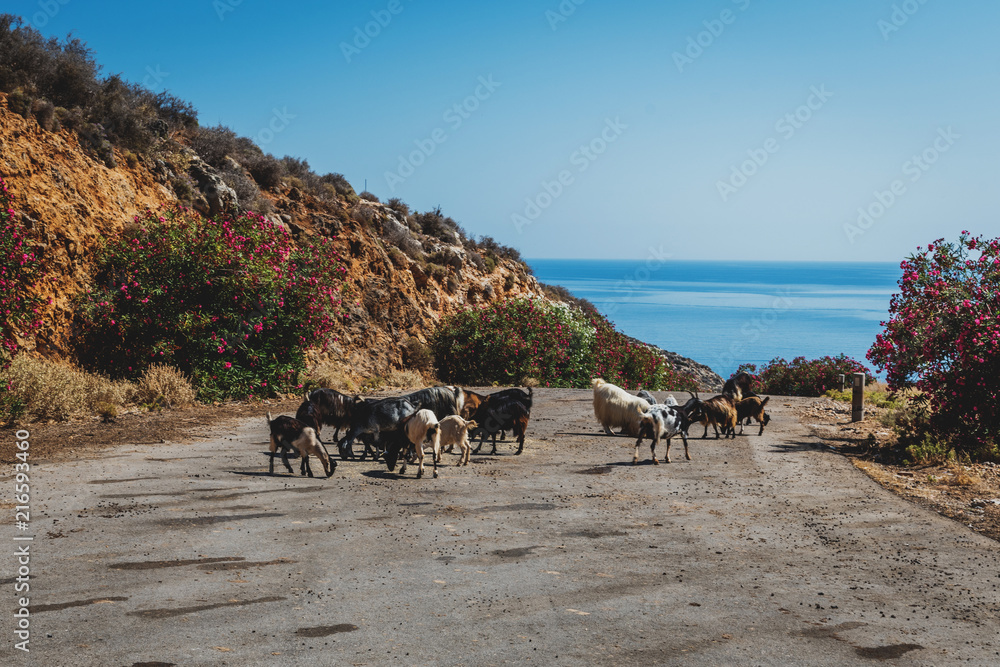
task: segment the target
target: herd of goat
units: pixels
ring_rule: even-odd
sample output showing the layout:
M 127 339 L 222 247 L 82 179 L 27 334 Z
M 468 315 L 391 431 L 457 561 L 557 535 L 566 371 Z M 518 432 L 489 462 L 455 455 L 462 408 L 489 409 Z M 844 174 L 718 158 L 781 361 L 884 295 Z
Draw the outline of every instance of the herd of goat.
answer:
M 496 454 L 497 436 L 512 431 L 517 442 L 517 455 L 522 452 L 533 401 L 533 389 L 508 389 L 486 395 L 451 386 L 425 388 L 403 396 L 378 399 L 349 396 L 328 388 L 309 391 L 294 417 L 267 415 L 270 437 L 270 474 L 274 473 L 274 456 L 280 451 L 285 469 L 293 473 L 287 455 L 294 450 L 300 456 L 300 474 L 313 477 L 309 458 L 319 459 L 328 478 L 337 466 L 320 437 L 323 427 L 332 427 L 341 459 L 354 459 L 353 446 L 357 440 L 365 447 L 360 460 L 383 458 L 391 473 L 401 459 L 400 475 L 405 473 L 408 462 L 416 462 L 418 479 L 424 475 L 424 443 L 430 443 L 434 478 L 443 452 L 460 447 L 459 465 L 468 465 L 470 454 L 479 452 L 488 437 L 492 437 L 492 453 Z M 633 463 L 638 463 L 640 443 L 648 437 L 653 464 L 658 464 L 655 449 L 661 440 L 666 442 L 665 461 L 669 463 L 670 440 L 679 434 L 684 444 L 685 456 L 689 461 L 688 430 L 694 424 L 704 425 L 704 439 L 711 424 L 717 437 L 736 437 L 735 426 L 759 422 L 761 435 L 771 416 L 764 410 L 769 400 L 751 392 L 752 377 L 741 372 L 726 382 L 720 395 L 704 401 L 695 393 L 681 406 L 671 394 L 662 404 L 644 389 L 634 395 L 601 379 L 592 380 L 594 413 L 607 434 L 616 435 L 612 429 L 620 429 L 619 434 L 637 438 Z M 473 453 L 470 440 L 481 438 Z

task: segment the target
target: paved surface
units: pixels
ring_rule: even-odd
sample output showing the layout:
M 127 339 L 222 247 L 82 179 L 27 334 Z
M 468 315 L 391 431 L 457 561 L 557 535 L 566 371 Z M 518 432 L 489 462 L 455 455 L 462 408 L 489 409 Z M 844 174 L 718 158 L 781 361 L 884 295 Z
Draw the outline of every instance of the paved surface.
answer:
M 586 391 L 538 390 L 525 453 L 516 458 L 509 444 L 461 469 L 448 454 L 439 479 L 399 478 L 373 463 L 342 462 L 332 478 L 268 477 L 264 418 L 192 443 L 120 448 L 83 462 L 37 465 L 34 472 L 30 655 L 13 650 L 14 558 L 4 559 L 4 664 L 64 665 L 207 664 L 453 665 L 844 664 L 999 664 L 998 544 L 891 495 L 811 439 L 791 415 L 792 399 L 771 400 L 773 421 L 762 438 L 753 427 L 733 441 L 693 439 L 688 462 L 679 443 L 671 451 L 674 463 L 652 466 L 644 444 L 639 466 L 631 466 L 633 440 L 600 436 Z

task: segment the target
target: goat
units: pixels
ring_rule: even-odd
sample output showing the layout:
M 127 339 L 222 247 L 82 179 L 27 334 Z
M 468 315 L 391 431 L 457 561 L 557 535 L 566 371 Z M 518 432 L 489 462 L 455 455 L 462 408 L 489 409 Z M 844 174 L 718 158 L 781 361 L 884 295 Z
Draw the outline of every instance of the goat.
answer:
M 406 417 L 395 432 L 385 434 L 386 444 L 384 457 L 387 467 L 390 472 L 394 471 L 397 463 L 404 449 L 409 451 L 412 446 L 415 450 L 418 463 L 417 478 L 421 478 L 423 473 L 423 442 L 430 437 L 434 450 L 432 455 L 434 466 L 433 477 L 437 477 L 437 466 L 440 449 L 440 430 L 439 423 L 431 410 L 423 409 Z M 407 466 L 405 455 L 399 474 L 405 474 Z
M 323 444 L 319 439 L 314 429 L 301 421 L 287 416 L 283 416 L 273 419 L 268 411 L 267 418 L 270 435 L 270 457 L 269 474 L 274 475 L 274 454 L 279 447 L 282 451 L 282 461 L 289 473 L 293 472 L 287 460 L 288 450 L 293 449 L 299 453 L 301 459 L 300 468 L 300 474 L 306 474 L 310 477 L 314 477 L 309 461 L 309 456 L 314 456 L 320 460 L 322 464 L 327 477 L 332 476 L 337 464 L 329 456 Z
M 594 413 L 607 435 L 615 435 L 611 428 L 622 428 L 624 433 L 634 437 L 638 435 L 638 426 L 642 415 L 649 406 L 647 402 L 640 398 L 633 396 L 622 389 L 601 379 L 597 378 L 592 381 Z
M 740 388 L 742 397 L 744 398 L 757 396 L 757 394 L 752 391 L 752 387 L 755 381 L 754 377 L 745 371 L 740 371 L 731 378 L 735 385 Z
M 426 388 L 401 397 L 410 402 L 416 410 L 427 409 L 432 411 L 437 419 L 442 419 L 447 416 L 460 414 L 464 403 L 464 389 L 452 386 L 440 386 L 436 387 Z
M 646 401 L 650 406 L 658 404 L 655 398 L 649 391 L 642 389 L 637 392 L 637 397 L 642 399 Z
M 687 401 L 685 412 L 692 423 L 701 423 L 705 429 L 702 438 L 707 438 L 708 425 L 712 425 L 715 431 L 717 440 L 720 436 L 719 426 L 722 426 L 722 433 L 729 437 L 735 438 L 736 414 L 736 402 L 729 396 L 724 394 L 705 401 L 703 401 L 693 394 L 693 401 Z
M 494 398 L 492 395 L 483 401 L 472 418 L 478 426 L 470 430 L 470 438 L 481 436 L 479 444 L 473 453 L 478 453 L 485 442 L 487 436 L 491 436 L 493 445 L 492 454 L 496 454 L 497 434 L 503 430 L 511 430 L 518 441 L 517 455 L 521 454 L 523 450 L 526 430 L 530 417 L 530 407 L 517 398 L 507 397 Z M 533 391 L 529 387 L 529 396 Z
M 758 435 L 762 435 L 764 428 L 770 421 L 770 415 L 764 409 L 770 398 L 766 397 L 762 400 L 757 396 L 745 398 L 736 404 L 737 416 L 737 421 L 741 427 L 740 433 L 742 435 L 744 427 L 743 420 L 746 419 L 746 424 L 750 424 L 752 419 L 756 419 L 760 425 L 760 429 Z
M 530 387 L 526 393 L 523 389 L 517 388 L 510 388 L 487 395 L 479 394 L 464 389 L 464 405 L 460 415 L 465 419 L 470 419 L 475 413 L 482 401 L 488 398 L 495 400 L 506 398 L 514 399 L 523 402 L 530 416 L 533 399 L 533 391 Z M 506 440 L 506 431 L 501 429 L 500 434 L 500 440 Z
M 455 444 L 459 445 L 461 454 L 458 466 L 468 465 L 471 451 L 471 446 L 469 442 L 469 429 L 474 429 L 479 425 L 474 421 L 465 421 L 461 416 L 453 415 L 440 420 L 439 424 L 440 430 L 440 445 L 442 452 L 446 445 L 450 453 Z
M 416 408 L 403 397 L 393 397 L 377 400 L 359 401 L 354 403 L 351 413 L 350 426 L 346 434 L 337 444 L 341 459 L 353 458 L 352 443 L 363 434 L 371 434 L 374 438 L 373 442 L 378 440 L 380 433 L 396 430 L 405 419 L 416 412 Z
M 318 434 L 322 425 L 329 425 L 334 427 L 334 441 L 338 438 L 340 431 L 350 426 L 351 414 L 354 405 L 362 401 L 359 396 L 349 396 L 332 389 L 320 388 L 306 394 L 305 399 L 314 406 L 317 422 L 316 430 Z
M 756 381 L 754 377 L 745 371 L 741 371 L 730 378 L 741 391 L 741 398 L 757 397 L 759 395 L 752 391 L 752 386 Z M 752 418 L 748 416 L 745 421 L 746 425 L 750 425 Z M 741 424 L 742 427 L 742 419 Z
M 687 431 L 691 423 L 689 417 L 680 407 L 663 404 L 654 404 L 645 412 L 640 421 L 638 438 L 636 442 L 633 461 L 633 465 L 638 464 L 639 454 L 639 447 L 644 437 L 649 437 L 651 441 L 650 447 L 653 465 L 659 464 L 655 454 L 655 448 L 661 439 L 666 439 L 665 462 L 670 463 L 669 451 L 672 437 L 680 435 L 684 444 L 686 460 L 691 460 L 688 448 Z
M 321 435 L 322 421 L 322 410 L 318 405 L 306 399 L 299 407 L 295 415 L 296 419 L 311 427 L 316 431 L 317 435 Z
M 440 455 L 440 432 L 439 423 L 433 411 L 426 409 L 420 409 L 405 421 L 404 427 L 408 439 L 415 449 L 416 459 L 418 466 L 417 478 L 422 478 L 424 470 L 424 442 L 430 438 L 432 447 L 433 477 L 438 478 L 437 465 Z M 406 469 L 405 462 L 400 470 L 400 474 L 404 474 Z
M 732 399 L 734 403 L 739 402 L 742 398 L 742 389 L 736 382 L 734 378 L 729 378 L 724 384 L 721 394 Z

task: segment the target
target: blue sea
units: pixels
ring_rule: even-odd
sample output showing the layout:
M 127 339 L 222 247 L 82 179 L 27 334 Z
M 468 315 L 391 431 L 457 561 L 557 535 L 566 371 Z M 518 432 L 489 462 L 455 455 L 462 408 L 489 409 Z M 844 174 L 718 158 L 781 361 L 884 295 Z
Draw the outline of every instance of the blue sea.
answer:
M 724 377 L 729 377 L 741 363 L 763 364 L 779 356 L 789 360 L 801 355 L 809 359 L 844 353 L 870 367 L 865 355 L 888 316 L 889 303 L 901 274 L 898 263 L 733 262 L 656 260 L 566 260 L 536 259 L 527 261 L 541 282 L 563 286 L 576 296 L 590 301 L 624 333 L 707 365 Z

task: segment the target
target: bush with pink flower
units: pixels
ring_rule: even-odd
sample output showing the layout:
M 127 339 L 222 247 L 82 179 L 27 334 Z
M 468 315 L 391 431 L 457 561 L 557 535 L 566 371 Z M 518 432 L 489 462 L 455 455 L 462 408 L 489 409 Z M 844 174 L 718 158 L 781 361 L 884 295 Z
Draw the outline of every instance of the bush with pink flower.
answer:
M 626 388 L 669 389 L 697 389 L 697 382 L 689 375 L 677 373 L 657 351 L 618 332 L 603 316 L 561 303 L 536 299 L 513 299 L 462 312 L 442 320 L 432 342 L 437 374 L 443 381 L 472 385 L 519 385 L 531 377 L 544 386 L 589 388 L 591 379 L 598 376 Z
M 345 269 L 331 241 L 319 239 L 297 246 L 287 231 L 253 212 L 235 217 L 205 218 L 180 206 L 140 215 L 120 234 L 108 240 L 99 254 L 94 283 L 81 300 L 79 309 L 82 334 L 80 357 L 91 368 L 115 377 L 136 378 L 152 363 L 167 363 L 192 376 L 202 401 L 232 397 L 271 396 L 294 387 L 305 364 L 305 350 L 311 347 L 323 347 L 333 340 L 341 315 L 340 286 Z
M 871 371 L 861 363 L 841 353 L 836 356 L 828 356 L 818 359 L 808 360 L 802 356 L 794 358 L 791 362 L 779 357 L 765 364 L 758 370 L 756 364 L 747 363 L 740 366 L 737 372 L 743 371 L 749 373 L 754 379 L 753 390 L 758 393 L 791 396 L 821 396 L 829 390 L 839 388 L 839 375 L 845 375 L 848 385 L 854 373 L 865 373 L 867 384 L 874 381 Z
M 36 294 L 37 283 L 44 278 L 45 273 L 42 255 L 38 245 L 33 244 L 32 234 L 20 221 L 5 180 L 0 177 L 0 370 L 6 368 L 20 348 L 20 342 L 30 338 L 41 326 L 41 310 L 46 302 Z M 11 386 L 5 382 L 0 382 L 0 423 L 16 418 L 24 406 L 17 405 Z
M 956 243 L 940 239 L 913 254 L 901 264 L 900 293 L 893 296 L 890 307 L 890 320 L 882 323 L 884 329 L 868 353 L 868 359 L 885 373 L 891 389 L 915 387 L 927 397 L 930 410 L 926 426 L 931 436 L 950 445 L 957 454 L 979 459 L 1000 459 L 1000 404 L 998 398 L 1000 363 L 1000 239 L 988 239 L 963 232 Z

